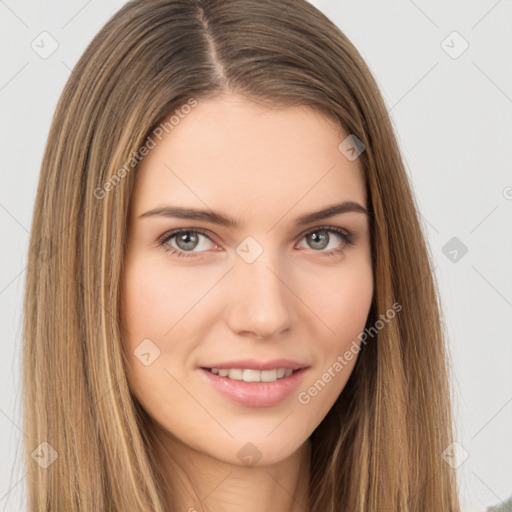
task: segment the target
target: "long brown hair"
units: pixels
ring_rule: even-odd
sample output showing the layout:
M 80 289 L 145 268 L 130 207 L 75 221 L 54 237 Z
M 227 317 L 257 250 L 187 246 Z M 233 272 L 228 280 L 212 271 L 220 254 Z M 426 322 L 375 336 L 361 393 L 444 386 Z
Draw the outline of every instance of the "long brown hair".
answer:
M 447 359 L 437 287 L 416 205 L 388 114 L 373 76 L 355 48 L 337 26 L 305 0 L 135 0 L 126 4 L 97 34 L 73 70 L 56 109 L 44 155 L 33 216 L 27 268 L 23 334 L 24 427 L 29 511 L 166 511 L 156 459 L 152 453 L 147 418 L 131 394 L 125 374 L 120 307 L 126 224 L 140 148 L 148 144 L 148 137 L 170 113 L 194 101 L 234 92 L 272 107 L 307 105 L 335 119 L 346 133 L 356 135 L 366 148 L 359 157 L 367 188 L 368 206 L 373 213 L 371 231 L 375 292 L 367 326 L 372 326 L 395 301 L 402 305 L 401 313 L 362 348 L 350 379 L 334 406 L 311 436 L 312 448 L 310 493 L 312 512 L 460 511 L 454 471 L 440 456 L 453 440 Z M 46 463 L 37 464 L 33 453 L 37 447 Z

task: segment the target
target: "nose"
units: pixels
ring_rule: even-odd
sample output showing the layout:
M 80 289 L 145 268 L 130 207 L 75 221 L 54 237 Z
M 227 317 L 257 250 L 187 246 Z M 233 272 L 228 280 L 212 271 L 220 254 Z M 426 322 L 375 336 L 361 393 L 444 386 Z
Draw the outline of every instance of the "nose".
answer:
M 294 307 L 295 296 L 292 291 L 293 287 L 286 281 L 291 279 L 286 272 L 281 271 L 282 267 L 275 258 L 268 256 L 269 251 L 265 251 L 256 261 L 249 263 L 239 259 L 236 263 L 229 282 L 229 303 L 227 309 L 227 321 L 230 328 L 234 333 L 242 335 L 253 335 L 262 338 L 276 337 L 292 327 L 296 319 L 296 313 Z

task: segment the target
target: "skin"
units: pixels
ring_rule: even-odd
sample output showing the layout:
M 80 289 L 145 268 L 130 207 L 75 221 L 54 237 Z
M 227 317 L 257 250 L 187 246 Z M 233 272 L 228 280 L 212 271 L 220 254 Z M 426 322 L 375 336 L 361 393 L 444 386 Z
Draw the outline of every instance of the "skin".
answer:
M 345 386 L 358 357 L 353 357 L 307 405 L 299 402 L 298 393 L 309 389 L 353 343 L 364 329 L 374 293 L 369 218 L 365 213 L 348 212 L 298 227 L 294 218 L 345 201 L 354 201 L 367 208 L 364 179 L 357 160 L 349 161 L 337 148 L 347 135 L 330 118 L 306 106 L 272 110 L 234 94 L 211 100 L 201 100 L 145 157 L 138 168 L 130 211 L 122 299 L 123 320 L 126 330 L 127 374 L 131 390 L 156 425 L 155 431 L 159 442 L 157 454 L 169 487 L 169 500 L 180 510 L 194 512 L 201 504 L 178 482 L 173 459 L 185 473 L 203 504 L 218 512 L 309 511 L 309 436 L 321 422 Z M 245 358 L 264 360 L 288 358 L 310 365 L 297 391 L 273 407 L 244 407 L 229 400 L 201 378 L 199 365 Z M 167 205 L 214 210 L 238 219 L 242 227 L 234 229 L 204 221 L 154 216 L 140 217 L 144 212 Z M 177 237 L 166 242 L 166 246 L 185 252 L 192 257 L 175 256 L 156 243 L 162 235 L 179 228 L 203 228 L 208 234 L 178 246 Z M 328 233 L 329 243 L 323 246 L 306 234 L 330 225 L 352 233 L 355 241 L 351 246 L 334 233 Z M 253 263 L 247 263 L 235 250 L 250 235 L 264 251 Z M 159 356 L 146 367 L 134 353 L 145 338 L 160 350 Z M 262 456 L 254 466 L 247 466 L 236 453 L 250 441 Z M 343 250 L 329 258 L 337 247 Z

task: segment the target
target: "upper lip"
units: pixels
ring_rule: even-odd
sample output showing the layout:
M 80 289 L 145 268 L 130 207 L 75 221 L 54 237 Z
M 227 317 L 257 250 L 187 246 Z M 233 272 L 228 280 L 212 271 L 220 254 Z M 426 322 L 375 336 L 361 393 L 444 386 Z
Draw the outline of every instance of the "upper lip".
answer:
M 200 366 L 204 368 L 212 369 L 210 368 L 225 369 L 251 369 L 263 371 L 266 370 L 270 370 L 280 368 L 296 370 L 307 367 L 308 365 L 296 361 L 285 359 L 278 359 L 267 361 L 260 361 L 252 359 L 243 359 L 245 360 L 240 360 L 224 362 L 220 362 L 216 364 Z

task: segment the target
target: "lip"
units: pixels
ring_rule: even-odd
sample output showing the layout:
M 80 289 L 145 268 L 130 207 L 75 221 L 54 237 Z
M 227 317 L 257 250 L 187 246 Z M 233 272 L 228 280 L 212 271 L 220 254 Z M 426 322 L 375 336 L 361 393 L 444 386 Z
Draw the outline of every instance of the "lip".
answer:
M 258 408 L 275 406 L 285 400 L 300 384 L 309 367 L 300 364 L 298 369 L 289 376 L 279 379 L 273 382 L 248 382 L 231 379 L 213 374 L 205 367 L 199 368 L 200 374 L 210 385 L 224 396 L 234 402 L 242 406 Z M 225 366 L 225 368 L 249 368 L 262 370 L 277 368 L 287 368 L 280 363 L 282 366 L 273 366 L 269 368 L 267 363 L 260 363 L 260 369 L 250 365 L 230 366 Z M 222 365 L 213 367 L 222 369 Z M 261 366 L 267 366 L 262 369 Z
M 277 359 L 264 362 L 253 359 L 245 359 L 243 360 L 239 360 L 220 363 L 209 365 L 201 365 L 201 368 L 210 368 L 225 369 L 238 368 L 260 370 L 258 371 L 271 370 L 277 368 L 282 368 L 296 370 L 309 366 L 296 361 L 285 359 Z

